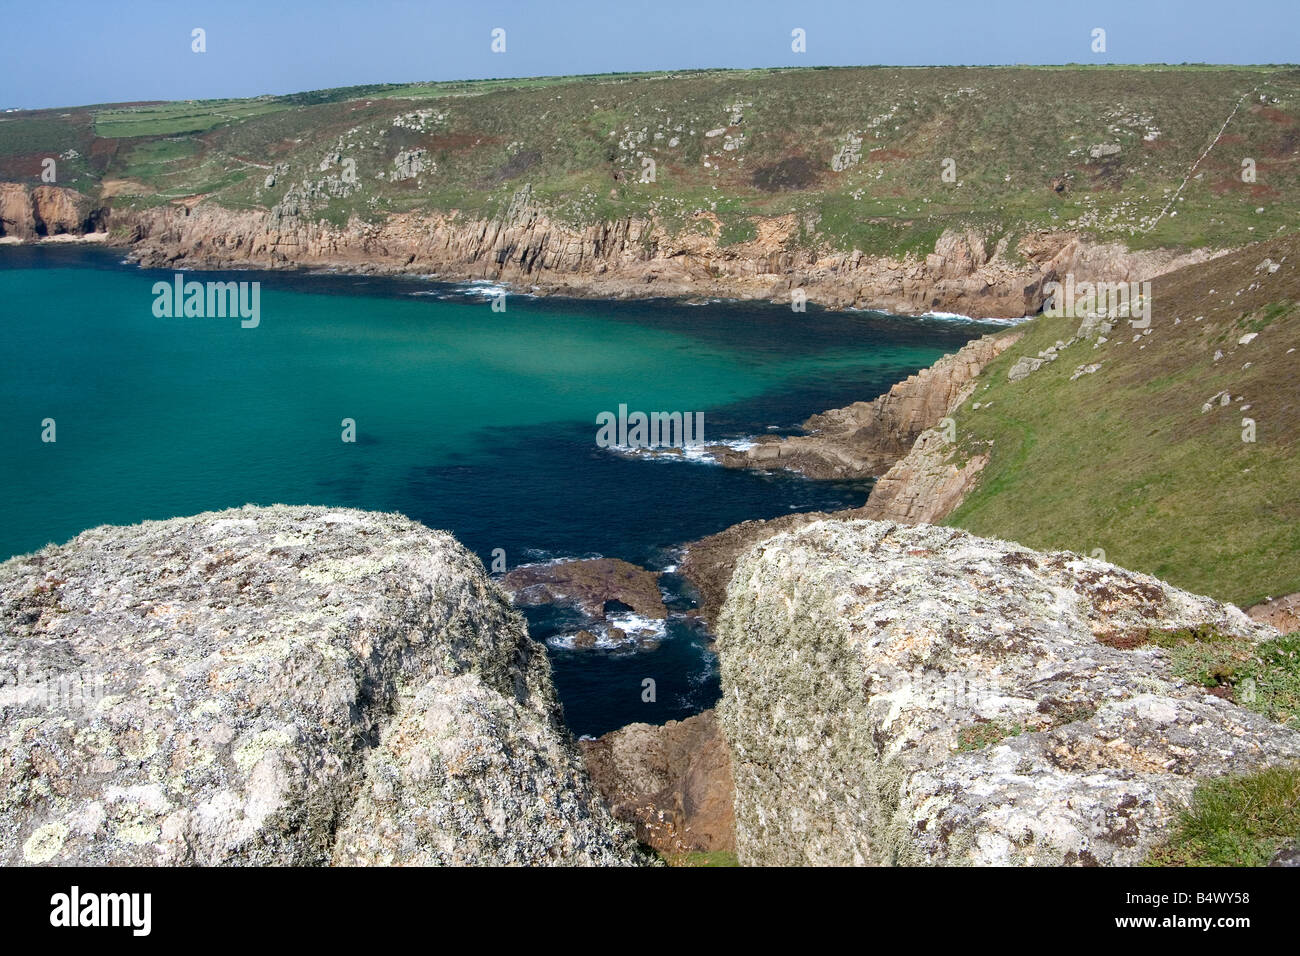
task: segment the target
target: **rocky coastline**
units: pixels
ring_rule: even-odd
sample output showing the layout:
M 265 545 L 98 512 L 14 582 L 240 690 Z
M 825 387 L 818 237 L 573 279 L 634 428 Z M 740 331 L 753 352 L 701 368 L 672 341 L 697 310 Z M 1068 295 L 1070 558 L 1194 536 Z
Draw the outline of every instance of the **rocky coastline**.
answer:
M 875 479 L 863 508 L 746 522 L 685 546 L 678 571 L 698 589 L 698 613 L 717 636 L 724 696 L 717 709 L 659 727 L 635 723 L 593 740 L 571 740 L 545 658 L 512 605 L 566 604 L 590 619 L 574 646 L 621 636 L 610 615 L 667 616 L 656 572 L 606 558 L 517 568 L 495 583 L 453 538 L 396 516 L 311 508 L 247 508 L 125 528 L 100 528 L 0 566 L 0 707 L 7 730 L 0 744 L 0 861 L 12 864 L 503 864 L 638 865 L 700 853 L 732 854 L 741 864 L 1130 865 L 1144 861 L 1204 779 L 1300 761 L 1300 734 L 1190 680 L 1177 664 L 1177 648 L 1202 639 L 1252 649 L 1296 622 L 1294 594 L 1246 613 L 1138 573 L 1066 552 L 1041 552 L 935 525 L 959 504 L 988 459 L 951 462 L 943 424 L 970 396 L 981 371 L 1022 336 L 1016 328 L 977 339 L 874 399 L 811 416 L 798 436 L 759 439 L 747 450 L 713 449 L 724 467 L 790 470 L 814 479 Z M 1144 279 L 1210 255 L 1133 254 L 1067 234 L 1042 234 L 989 250 L 978 235 L 947 233 L 922 262 L 676 245 L 652 223 L 632 220 L 574 232 L 523 201 L 495 222 L 394 217 L 377 226 L 306 224 L 283 212 L 234 212 L 201 203 L 114 214 L 65 189 L 0 185 L 0 232 L 11 241 L 106 235 L 145 267 L 342 269 L 484 279 L 566 296 L 713 295 L 787 301 L 795 288 L 824 306 L 1019 317 L 1042 307 L 1042 286 L 1062 273 Z M 105 684 L 84 707 L 50 708 L 49 686 L 91 671 Z
M 1012 243 L 1009 236 L 993 241 L 973 231 L 947 230 L 927 254 L 878 255 L 792 247 L 797 225 L 792 215 L 760 222 L 755 240 L 723 246 L 710 234 L 675 233 L 656 220 L 633 218 L 576 226 L 553 219 L 524 185 L 502 215 L 489 219 L 472 218 L 454 210 L 428 215 L 394 214 L 374 223 L 353 219 L 341 226 L 307 219 L 291 204 L 266 209 L 233 210 L 195 198 L 147 208 L 114 207 L 111 197 L 99 202 L 65 187 L 0 183 L 0 241 L 35 242 L 54 236 L 96 238 L 126 250 L 129 258 L 148 268 L 245 269 L 331 269 L 358 273 L 431 275 L 446 281 L 488 280 L 529 294 L 605 298 L 680 297 L 693 299 L 728 298 L 791 303 L 795 294 L 816 306 L 833 309 L 875 309 L 907 315 L 950 313 L 976 318 L 1014 319 L 1037 313 L 1044 302 L 1044 285 L 1069 272 L 1079 281 L 1144 279 L 1213 257 L 1212 251 L 1129 250 L 1117 242 L 1100 243 L 1070 231 L 1033 232 Z

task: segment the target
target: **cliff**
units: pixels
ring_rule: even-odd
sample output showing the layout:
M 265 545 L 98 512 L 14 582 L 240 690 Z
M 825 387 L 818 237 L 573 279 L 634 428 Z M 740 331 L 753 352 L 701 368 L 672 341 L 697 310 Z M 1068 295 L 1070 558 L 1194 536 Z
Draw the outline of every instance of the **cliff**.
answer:
M 1214 642 L 1243 654 L 1277 633 L 1232 607 L 1173 588 L 1156 579 L 1068 553 L 1041 553 L 955 530 L 884 522 L 827 520 L 769 538 L 748 551 L 736 568 L 718 629 L 724 693 L 717 714 L 733 760 L 737 850 L 741 864 L 1135 864 L 1160 842 L 1199 781 L 1300 759 L 1300 733 L 1205 690 L 1190 675 L 1187 657 Z
M 31 187 L 20 183 L 0 182 L 0 236 L 26 241 L 57 235 L 79 236 L 97 231 L 103 214 L 88 197 L 71 189 L 49 185 Z
M 642 862 L 629 831 L 613 820 L 593 790 L 562 722 L 545 655 L 473 556 L 450 537 L 393 514 L 278 506 L 235 510 L 128 527 L 103 527 L 0 565 L 0 861 L 9 864 L 621 864 Z
M 969 394 L 982 368 L 1017 341 L 1020 335 L 1014 331 L 981 337 L 892 387 L 889 392 L 869 402 L 859 402 L 812 416 L 800 426 L 807 434 L 785 438 L 763 437 L 752 447 L 742 452 L 726 451 L 718 458 L 725 466 L 767 469 L 779 467 L 820 479 L 844 479 L 880 476 L 909 452 L 922 432 L 940 424 Z
M 817 305 L 1016 318 L 1039 310 L 1043 283 L 1070 272 L 1078 281 L 1144 279 L 1291 227 L 1297 210 L 1295 70 L 1167 67 L 1157 70 L 1108 66 L 1053 71 L 1019 68 L 841 68 L 687 72 L 371 86 L 240 100 L 11 112 L 0 125 L 0 181 L 39 187 L 47 159 L 57 159 L 58 184 L 85 195 L 148 265 L 311 267 L 437 273 L 447 279 L 491 279 L 534 291 L 604 296 L 675 295 L 791 300 L 798 291 Z M 1255 157 L 1263 174 L 1255 184 L 1242 181 L 1241 156 Z
M 1155 278 L 1149 288 L 1150 317 L 1135 321 L 1089 310 L 1085 316 L 1043 314 L 1017 328 L 1022 337 L 989 363 L 949 415 L 951 428 L 923 432 L 909 453 L 878 480 L 863 512 L 864 517 L 945 523 L 1038 548 L 1101 551 L 1108 560 L 1246 607 L 1300 590 L 1300 482 L 1300 408 L 1293 370 L 1300 343 L 1300 238 L 1289 234 L 1262 240 L 1236 252 Z
M 1021 240 L 1015 261 L 1005 255 L 1006 243 L 989 252 L 981 236 L 946 230 L 927 256 L 881 256 L 788 248 L 796 223 L 788 217 L 762 222 L 755 241 L 723 246 L 715 235 L 672 232 L 653 217 L 629 217 L 576 228 L 553 219 L 525 185 L 500 217 L 472 218 L 454 213 L 398 214 L 368 224 L 355 219 L 340 227 L 301 216 L 295 207 L 276 206 L 268 212 L 227 210 L 209 203 L 128 211 L 114 217 L 115 229 L 129 238 L 133 255 L 147 268 L 180 265 L 203 268 L 292 267 L 336 267 L 359 271 L 434 274 L 449 280 L 487 279 L 542 293 L 611 297 L 664 296 L 718 296 L 788 301 L 797 288 L 812 302 L 830 308 L 871 308 L 910 314 L 947 310 L 979 317 L 1020 317 L 1041 309 L 1043 283 L 1067 271 L 1098 281 L 1145 277 L 1209 257 L 1208 252 L 1129 251 L 1118 243 L 1096 244 L 1074 233 L 1038 233 Z

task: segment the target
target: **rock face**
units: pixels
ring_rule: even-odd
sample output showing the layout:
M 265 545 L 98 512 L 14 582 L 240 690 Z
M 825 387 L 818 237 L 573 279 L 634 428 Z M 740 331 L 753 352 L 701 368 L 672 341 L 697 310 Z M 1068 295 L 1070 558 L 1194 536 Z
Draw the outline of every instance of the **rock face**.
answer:
M 1167 651 L 1143 642 L 1153 633 L 1196 627 L 1255 640 L 1276 634 L 1234 607 L 1176 589 L 1153 578 L 1066 553 L 1042 553 L 944 528 L 868 521 L 823 521 L 769 538 L 740 560 L 718 625 L 723 694 L 717 713 L 734 762 L 737 853 L 742 864 L 1131 864 L 1141 861 L 1203 778 L 1300 758 L 1300 734 L 1172 677 Z
M 86 197 L 71 189 L 49 185 L 43 185 L 30 188 L 19 183 L 0 183 L 0 237 L 13 237 L 25 240 L 63 234 L 79 234 L 94 230 L 96 224 L 91 214 L 91 203 Z
M 922 433 L 906 456 L 898 461 L 876 482 L 866 503 L 861 510 L 863 517 L 875 520 L 890 520 L 910 524 L 939 522 L 954 510 L 974 486 L 980 473 L 990 460 L 986 454 L 975 454 L 960 463 L 950 461 L 954 447 L 940 432 L 932 429 Z
M 1021 338 L 1017 332 L 983 336 L 892 387 L 888 393 L 870 402 L 860 402 L 812 416 L 802 425 L 809 435 L 763 439 L 746 451 L 723 454 L 722 463 L 732 467 L 769 468 L 782 467 L 818 479 L 842 479 L 880 476 L 911 450 L 920 433 L 937 425 L 966 399 L 983 367 Z
M 669 856 L 693 851 L 734 851 L 734 794 L 729 755 L 712 709 L 682 721 L 671 721 L 660 727 L 635 722 L 594 740 L 582 740 L 579 744 L 592 779 L 619 819 L 635 824 L 638 840 Z
M 376 223 L 353 220 L 339 227 L 321 217 L 328 199 L 349 196 L 357 186 L 332 175 L 295 184 L 269 210 L 229 209 L 196 196 L 161 207 L 111 209 L 112 192 L 105 188 L 95 205 L 90 198 L 61 187 L 0 182 L 0 236 L 28 240 L 59 234 L 87 234 L 103 228 L 111 216 L 115 241 L 129 245 L 142 265 L 222 268 L 330 267 L 365 272 L 434 273 L 449 279 L 486 279 L 523 285 L 536 292 L 609 297 L 663 296 L 732 297 L 789 301 L 797 293 L 826 308 L 879 308 L 906 315 L 948 310 L 976 317 L 1013 318 L 1036 313 L 1043 305 L 1043 285 L 1069 272 L 1080 282 L 1144 279 L 1213 257 L 1209 251 L 1129 250 L 1118 244 L 1097 244 L 1070 232 L 1038 232 L 1021 238 L 1011 256 L 1008 236 L 990 240 L 976 232 L 945 231 L 927 256 L 866 255 L 860 251 L 794 250 L 790 242 L 800 228 L 795 214 L 757 219 L 753 241 L 722 244 L 720 219 L 702 211 L 697 218 L 708 229 L 677 231 L 652 218 L 631 217 L 576 226 L 551 217 L 525 183 L 498 217 L 471 219 L 454 210 L 394 214 Z M 417 180 L 435 164 L 425 150 L 401 151 L 390 173 L 395 180 Z M 268 189 L 289 169 L 278 163 L 264 179 Z M 342 157 L 335 151 L 324 158 L 319 171 L 331 170 Z
M 746 243 L 721 244 L 721 223 L 701 214 L 712 230 L 673 231 L 651 218 L 632 217 L 575 226 L 551 217 L 524 184 L 501 215 L 473 220 L 454 211 L 392 215 L 380 222 L 333 225 L 318 217 L 311 202 L 296 196 L 266 211 L 227 209 L 208 202 L 118 212 L 114 219 L 142 264 L 157 268 L 183 263 L 194 268 L 335 267 L 360 271 L 433 273 L 451 279 L 482 279 L 519 284 L 539 293 L 609 297 L 676 296 L 752 298 L 788 302 L 798 289 L 808 300 L 828 308 L 878 308 L 909 315 L 944 309 L 976 317 L 1018 317 L 1035 313 L 1043 303 L 1043 285 L 1070 270 L 1079 282 L 1147 278 L 1212 256 L 1204 251 L 1182 254 L 1164 250 L 1129 251 L 1117 244 L 1099 246 L 1071 233 L 1036 233 L 1021 239 L 1012 257 L 1005 237 L 991 245 L 980 235 L 946 231 L 930 256 L 887 256 L 791 249 L 789 240 L 800 230 L 794 214 L 756 221 L 756 238 Z M 404 156 L 394 174 L 418 175 L 410 156 Z
M 70 542 L 0 564 L 0 860 L 7 864 L 627 863 L 640 860 L 628 833 L 598 801 L 561 724 L 545 655 L 473 556 L 450 537 L 396 515 L 276 505 L 87 531 Z

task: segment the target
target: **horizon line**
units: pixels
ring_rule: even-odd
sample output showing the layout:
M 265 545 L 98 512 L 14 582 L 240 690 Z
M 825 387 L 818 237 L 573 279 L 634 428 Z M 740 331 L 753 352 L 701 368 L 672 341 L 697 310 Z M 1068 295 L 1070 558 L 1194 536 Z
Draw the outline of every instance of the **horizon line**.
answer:
M 539 74 L 434 80 L 382 81 L 273 93 L 267 92 L 244 96 L 133 100 L 72 104 L 44 107 L 0 106 L 0 114 L 35 113 L 63 110 L 142 106 L 171 103 L 200 103 L 283 98 L 338 90 L 363 89 L 370 87 L 391 88 L 461 84 L 477 84 L 547 80 L 568 80 L 577 81 L 606 78 L 670 76 L 700 73 L 791 72 L 795 71 L 892 69 L 899 70 L 974 69 L 1077 70 L 1109 70 L 1165 68 L 1174 69 L 1267 70 L 1300 69 L 1300 63 L 1222 63 L 1184 61 L 1179 63 L 1156 62 L 1110 63 L 1022 63 L 953 64 L 840 64 L 731 67 L 691 67 L 671 69 L 614 71 L 580 74 Z

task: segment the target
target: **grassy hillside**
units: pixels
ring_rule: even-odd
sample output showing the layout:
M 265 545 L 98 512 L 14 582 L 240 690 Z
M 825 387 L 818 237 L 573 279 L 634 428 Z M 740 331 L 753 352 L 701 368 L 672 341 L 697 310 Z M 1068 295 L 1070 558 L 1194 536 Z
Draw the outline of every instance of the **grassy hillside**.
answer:
M 796 214 L 802 227 L 790 242 L 873 252 L 927 251 L 945 227 L 966 225 L 1013 237 L 1034 228 L 1073 228 L 1138 246 L 1232 246 L 1292 228 L 1300 209 L 1300 71 L 1292 68 L 1133 67 L 992 68 L 887 68 L 881 67 L 698 72 L 373 86 L 242 100 L 131 104 L 0 115 L 0 180 L 38 182 L 43 157 L 61 154 L 60 183 L 123 205 L 151 205 L 200 196 L 234 208 L 270 208 L 305 181 L 317 186 L 312 215 L 337 223 L 415 210 L 496 214 L 526 182 L 557 218 L 577 224 L 652 213 L 672 230 L 711 229 L 717 215 L 722 243 L 744 241 L 755 233 L 754 217 Z M 398 155 L 422 149 L 422 172 L 396 179 Z M 356 187 L 339 188 L 344 160 L 355 162 Z M 1256 161 L 1256 183 L 1241 181 L 1242 159 Z M 655 162 L 655 182 L 641 182 L 644 160 Z M 1231 115 L 1222 139 L 1191 172 Z M 948 158 L 956 181 L 941 178 Z
M 965 456 L 987 449 L 991 459 L 977 487 L 947 521 L 977 533 L 1008 538 L 1036 548 L 1063 548 L 1086 554 L 1102 548 L 1108 561 L 1151 573 L 1187 589 L 1248 605 L 1300 589 L 1300 242 L 1289 235 L 1154 280 L 1150 334 L 1139 333 L 1123 321 L 1098 348 L 1086 340 L 1066 347 L 1058 359 L 1014 383 L 1006 373 L 1019 360 L 1075 335 L 1080 319 L 1040 317 L 1027 324 L 1025 337 L 986 369 L 975 393 L 956 415 L 959 450 Z M 1243 441 L 1243 419 L 1254 420 L 1255 442 Z M 1225 406 L 1216 398 L 1207 412 L 1204 404 L 1226 391 L 1231 396 Z M 1081 366 L 1101 367 L 1072 379 Z

